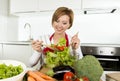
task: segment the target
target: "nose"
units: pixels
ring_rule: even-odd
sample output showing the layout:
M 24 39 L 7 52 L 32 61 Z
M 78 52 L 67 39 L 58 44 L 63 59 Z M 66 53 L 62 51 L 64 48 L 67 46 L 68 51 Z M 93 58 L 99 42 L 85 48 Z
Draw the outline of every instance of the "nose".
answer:
M 60 22 L 58 22 L 57 26 L 60 27 L 62 27 L 62 23 Z

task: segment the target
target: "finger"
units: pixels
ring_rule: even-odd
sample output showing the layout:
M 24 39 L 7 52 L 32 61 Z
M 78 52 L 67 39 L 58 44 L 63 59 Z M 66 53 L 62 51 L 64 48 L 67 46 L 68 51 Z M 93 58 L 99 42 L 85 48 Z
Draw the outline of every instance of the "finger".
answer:
M 79 32 L 78 32 L 72 37 L 78 37 Z
M 79 32 L 78 32 L 74 35 L 78 37 Z
M 80 32 L 77 32 L 72 38 L 72 40 L 76 40 L 74 39 L 78 38 L 78 33 Z
M 32 45 L 36 43 L 37 42 L 33 40 L 32 43 Z

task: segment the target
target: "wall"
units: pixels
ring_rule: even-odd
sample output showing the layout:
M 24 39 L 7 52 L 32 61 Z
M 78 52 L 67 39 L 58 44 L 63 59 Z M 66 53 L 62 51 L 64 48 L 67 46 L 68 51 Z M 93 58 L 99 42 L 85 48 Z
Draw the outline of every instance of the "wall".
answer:
M 93 14 L 89 15 L 91 14 L 86 15 L 80 14 L 75 14 L 75 18 L 73 26 L 69 31 L 66 32 L 70 34 L 70 35 L 74 35 L 75 33 L 79 31 L 79 36 L 82 44 L 83 43 L 105 43 L 120 44 L 120 25 L 119 23 L 120 19 L 120 15 L 118 14 Z M 26 24 L 26 22 L 31 24 L 32 30 L 32 34 L 33 38 L 39 37 L 41 35 L 51 33 L 53 32 L 53 30 L 51 26 L 51 19 L 52 13 L 43 15 L 43 13 L 42 13 L 38 15 L 31 16 L 25 17 L 20 17 L 19 20 L 19 40 L 28 40 L 24 38 L 28 36 L 24 34 L 27 34 L 24 32 L 26 32 L 24 28 L 23 29 L 25 22 Z
M 18 22 L 18 17 L 10 15 L 9 14 L 9 3 L 8 5 L 9 1 L 10 0 L 0 0 L 0 42 L 3 41 L 11 41 L 18 40 L 18 23 L 17 20 Z
M 51 17 L 53 13 L 54 12 L 45 13 L 47 12 L 43 12 L 36 14 L 38 15 L 34 14 L 25 16 L 19 16 L 21 17 L 14 16 L 9 14 L 9 0 L 0 0 L 0 41 L 12 41 L 23 40 L 27 40 L 28 34 L 29 33 L 28 29 L 24 29 L 24 24 L 26 23 L 30 23 L 31 25 L 32 31 L 32 35 L 34 39 L 38 38 L 39 36 L 44 34 L 53 33 L 53 30 L 51 26 Z M 119 30 L 120 26 L 119 22 L 120 20 L 120 15 L 118 14 L 91 14 L 86 15 L 80 14 L 79 13 L 78 11 L 76 15 L 75 13 L 75 18 L 74 23 L 72 28 L 68 31 L 66 32 L 72 35 L 79 31 L 79 36 L 81 40 L 82 43 L 115 43 L 119 44 L 120 42 L 120 34 Z
M 6 36 L 7 30 L 6 32 L 7 28 L 7 3 L 6 5 L 7 1 L 8 0 L 0 0 L 0 41 L 8 39 L 6 37 Z

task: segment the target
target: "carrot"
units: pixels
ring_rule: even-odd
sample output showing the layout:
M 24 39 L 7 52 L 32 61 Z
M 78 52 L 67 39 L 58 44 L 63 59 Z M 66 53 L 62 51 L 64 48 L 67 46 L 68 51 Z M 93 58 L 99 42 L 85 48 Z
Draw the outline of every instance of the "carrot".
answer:
M 40 81 L 46 81 L 46 80 L 39 76 L 34 72 L 33 71 L 29 71 L 27 72 L 29 76 L 31 76 L 37 80 Z
M 45 80 L 48 81 L 57 81 L 55 80 Z
M 38 71 L 35 71 L 35 73 L 46 80 L 50 80 L 55 81 L 55 79 L 45 74 Z
M 28 75 L 27 81 L 36 81 L 33 77 L 29 76 Z

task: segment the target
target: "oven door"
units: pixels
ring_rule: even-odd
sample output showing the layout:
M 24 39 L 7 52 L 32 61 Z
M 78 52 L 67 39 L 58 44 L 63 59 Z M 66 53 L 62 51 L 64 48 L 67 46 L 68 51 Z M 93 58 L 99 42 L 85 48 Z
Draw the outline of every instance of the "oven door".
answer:
M 120 71 L 120 63 L 119 58 L 113 57 L 112 58 L 108 57 L 97 57 L 100 63 L 105 71 Z
M 97 57 L 102 66 L 105 71 L 120 71 L 120 47 L 111 47 L 103 45 L 104 46 L 100 45 L 102 46 L 82 46 L 81 48 L 84 56 L 87 55 L 92 55 L 96 57 L 96 59 Z

